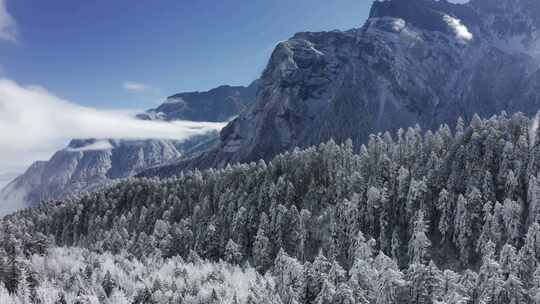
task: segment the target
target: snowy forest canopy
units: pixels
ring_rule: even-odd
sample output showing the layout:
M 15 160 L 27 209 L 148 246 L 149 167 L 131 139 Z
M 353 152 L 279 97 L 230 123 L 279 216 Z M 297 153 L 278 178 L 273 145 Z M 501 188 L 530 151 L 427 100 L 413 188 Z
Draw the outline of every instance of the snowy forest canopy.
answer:
M 272 161 L 230 166 L 222 170 L 193 171 L 170 179 L 130 179 L 105 190 L 68 201 L 46 203 L 4 218 L 0 222 L 0 303 L 386 303 L 540 303 L 540 145 L 529 131 L 533 121 L 521 114 L 510 115 L 503 114 L 486 120 L 475 116 L 467 127 L 460 119 L 453 133 L 445 124 L 435 132 L 423 132 L 419 127 L 371 136 L 368 143 L 354 154 L 351 141 L 340 145 L 332 142 L 279 155 Z

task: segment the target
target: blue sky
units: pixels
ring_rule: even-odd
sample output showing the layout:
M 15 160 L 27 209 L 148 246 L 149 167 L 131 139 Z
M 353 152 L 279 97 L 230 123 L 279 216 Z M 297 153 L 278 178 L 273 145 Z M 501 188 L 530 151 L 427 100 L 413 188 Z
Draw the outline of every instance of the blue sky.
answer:
M 71 0 L 0 0 L 0 4 L 4 3 L 13 20 L 12 29 L 16 30 L 16 42 L 6 39 L 0 40 L 0 75 L 25 85 L 33 84 L 38 85 L 63 98 L 82 105 L 105 109 L 145 109 L 156 105 L 166 96 L 182 91 L 205 90 L 222 84 L 245 85 L 259 76 L 275 44 L 299 31 L 316 31 L 360 27 L 368 14 L 371 0 L 256 0 L 252 1 L 240 0 L 219 1 L 215 0 L 158 0 L 154 1 L 100 0 L 75 1 Z M 0 11 L 0 30 L 2 24 Z

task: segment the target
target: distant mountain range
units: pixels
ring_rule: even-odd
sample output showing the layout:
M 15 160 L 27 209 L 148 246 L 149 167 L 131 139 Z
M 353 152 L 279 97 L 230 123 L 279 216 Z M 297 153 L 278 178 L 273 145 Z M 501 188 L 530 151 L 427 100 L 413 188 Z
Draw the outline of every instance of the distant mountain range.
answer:
M 93 170 L 101 172 L 112 170 L 125 173 L 116 176 L 173 176 L 185 169 L 223 167 L 230 163 L 268 160 L 278 153 L 298 147 L 305 147 L 332 139 L 339 143 L 351 138 L 356 150 L 373 133 L 391 131 L 419 124 L 430 130 L 442 123 L 453 125 L 460 115 L 467 121 L 476 113 L 485 118 L 503 111 L 533 114 L 540 108 L 540 31 L 540 3 L 526 0 L 473 0 L 466 4 L 455 4 L 444 1 L 418 0 L 374 1 L 368 20 L 361 28 L 344 31 L 298 33 L 288 40 L 277 45 L 261 78 L 248 87 L 223 86 L 207 92 L 180 93 L 169 97 L 163 105 L 139 115 L 139 119 L 224 121 L 238 115 L 217 137 L 204 139 L 205 144 L 196 149 L 197 153 L 185 152 L 191 149 L 164 142 L 152 142 L 155 150 L 135 149 L 137 159 L 146 159 L 146 153 L 152 153 L 151 162 L 139 161 L 135 169 L 109 160 L 113 153 L 98 157 L 116 168 Z M 71 174 L 62 174 L 60 187 L 71 188 Z M 85 178 L 73 180 L 80 189 L 92 189 Z M 62 196 L 62 191 L 54 195 L 32 195 L 32 201 Z M 73 168 L 79 166 L 79 162 L 65 158 L 66 167 Z M 8 192 L 27 184 L 15 181 L 8 188 Z M 23 176 L 19 180 L 36 180 L 41 184 L 48 185 L 39 178 Z M 90 169 L 95 165 L 89 162 L 81 165 Z M 90 150 L 79 154 L 99 154 Z M 42 193 L 52 193 L 46 185 Z M 157 148 L 166 146 L 172 149 Z
M 4 202 L 0 209 L 0 214 L 36 204 L 44 200 L 53 200 L 75 195 L 82 192 L 95 190 L 113 183 L 119 179 L 130 177 L 151 167 L 168 164 L 185 157 L 189 157 L 206 150 L 217 142 L 219 136 L 216 131 L 206 135 L 197 137 L 181 142 L 166 140 L 99 140 L 95 139 L 79 140 L 72 140 L 67 147 L 55 153 L 49 161 L 35 162 L 26 172 L 15 179 L 0 191 L 0 202 Z M 219 122 L 226 121 L 237 115 L 254 102 L 257 83 L 255 82 L 247 87 L 235 86 L 224 86 L 205 92 L 182 93 L 171 96 L 160 106 L 138 115 L 138 119 L 171 121 L 180 120 Z
M 535 113 L 540 107 L 540 70 L 538 66 L 540 51 L 540 2 L 524 0 L 473 0 L 466 4 L 455 4 L 444 1 L 419 0 L 374 1 L 368 21 L 360 28 L 347 31 L 311 32 L 299 33 L 276 47 L 260 80 L 260 87 L 255 104 L 222 130 L 220 145 L 196 158 L 145 172 L 147 176 L 168 176 L 177 174 L 183 169 L 222 167 L 229 163 L 268 160 L 278 153 L 297 147 L 305 147 L 332 139 L 341 142 L 350 138 L 357 148 L 368 139 L 369 134 L 388 131 L 419 124 L 426 128 L 435 128 L 441 123 L 454 124 L 459 115 L 468 120 L 476 113 L 486 118 L 501 111 Z

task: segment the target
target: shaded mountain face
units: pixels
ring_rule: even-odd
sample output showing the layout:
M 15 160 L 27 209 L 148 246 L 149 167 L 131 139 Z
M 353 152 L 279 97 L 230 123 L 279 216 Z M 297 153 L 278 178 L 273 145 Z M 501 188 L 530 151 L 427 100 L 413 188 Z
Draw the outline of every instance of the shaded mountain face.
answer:
M 192 92 L 175 94 L 167 98 L 166 102 L 156 108 L 138 116 L 142 119 L 158 118 L 169 121 L 178 120 L 221 122 L 229 120 L 244 110 L 255 101 L 256 92 L 258 87 L 258 82 L 256 81 L 247 87 L 237 86 L 221 86 L 206 92 Z
M 28 170 L 5 187 L 0 194 L 3 205 L 0 210 L 5 213 L 24 207 L 33 205 L 45 200 L 57 199 L 77 194 L 84 191 L 91 191 L 110 184 L 116 179 L 128 177 L 140 172 L 144 169 L 178 159 L 182 154 L 182 150 L 171 141 L 161 140 L 133 141 L 106 140 L 102 141 L 92 140 L 73 140 L 68 147 L 55 153 L 49 161 L 39 162 L 34 163 Z
M 184 157 L 192 157 L 216 144 L 219 138 L 217 131 L 202 136 L 198 136 L 182 142 L 167 140 L 144 140 L 140 141 L 126 140 L 72 140 L 66 148 L 55 153 L 49 161 L 35 163 L 23 174 L 15 179 L 0 191 L 0 215 L 47 200 L 59 199 L 86 191 L 92 191 L 111 184 L 117 180 L 135 175 L 146 169 L 175 162 Z M 171 121 L 178 120 L 207 121 L 216 122 L 225 121 L 238 114 L 249 104 L 254 102 L 257 82 L 254 82 L 250 87 L 237 87 L 223 86 L 207 92 L 182 93 L 169 97 L 166 102 L 157 108 L 138 115 L 138 119 Z
M 277 153 L 297 146 L 304 147 L 326 141 L 332 138 L 338 142 L 351 138 L 357 147 L 366 142 L 370 133 L 389 131 L 418 124 L 430 129 L 442 123 L 454 124 L 459 116 L 469 120 L 475 112 L 486 118 L 501 111 L 536 113 L 540 107 L 538 57 L 540 10 L 538 2 L 530 0 L 475 0 L 466 4 L 453 4 L 445 1 L 419 0 L 391 0 L 374 2 L 369 18 L 363 27 L 354 30 L 311 33 L 299 33 L 276 47 L 262 76 L 255 104 L 228 125 L 222 132 L 220 146 L 193 160 L 146 173 L 150 175 L 172 175 L 183 169 L 217 167 L 233 162 L 246 162 L 270 158 Z

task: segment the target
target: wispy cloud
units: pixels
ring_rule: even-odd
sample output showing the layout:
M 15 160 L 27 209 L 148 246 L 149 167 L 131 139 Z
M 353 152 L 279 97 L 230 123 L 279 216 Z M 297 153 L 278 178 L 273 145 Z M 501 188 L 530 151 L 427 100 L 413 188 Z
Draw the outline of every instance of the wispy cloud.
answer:
M 73 152 L 95 151 L 108 150 L 114 149 L 111 143 L 107 140 L 99 140 L 95 142 L 87 145 L 80 148 L 69 148 L 66 150 Z
M 15 20 L 9 13 L 7 9 L 6 0 L 0 0 L 0 40 L 12 42 L 17 42 L 17 25 Z
M 148 85 L 141 83 L 129 81 L 125 81 L 122 86 L 123 86 L 124 89 L 133 92 L 146 92 L 152 90 L 152 87 Z
M 182 140 L 214 130 L 219 130 L 225 125 L 222 123 L 204 123 L 185 121 L 178 121 L 173 123 L 145 121 L 138 120 L 123 112 L 115 111 L 103 111 L 75 104 L 57 97 L 43 88 L 35 86 L 22 86 L 9 79 L 0 79 L 0 169 L 16 164 L 29 159 L 35 155 L 46 155 L 58 149 L 70 139 L 74 138 L 121 139 L 145 139 L 156 138 Z

